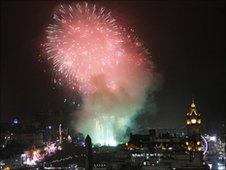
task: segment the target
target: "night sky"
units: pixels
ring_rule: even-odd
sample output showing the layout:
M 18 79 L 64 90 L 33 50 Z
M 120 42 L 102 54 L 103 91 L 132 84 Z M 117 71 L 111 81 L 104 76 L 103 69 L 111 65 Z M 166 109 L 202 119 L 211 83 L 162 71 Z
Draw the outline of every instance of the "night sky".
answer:
M 161 75 L 161 82 L 157 91 L 153 94 L 157 108 L 149 115 L 150 127 L 166 127 L 171 128 L 184 126 L 185 114 L 188 110 L 193 95 L 195 99 L 198 110 L 202 113 L 207 127 L 210 128 L 220 126 L 225 122 L 226 104 L 226 81 L 225 77 L 226 69 L 224 60 L 225 54 L 223 48 L 225 32 L 224 21 L 224 5 L 223 1 L 213 2 L 137 2 L 105 2 L 99 1 L 98 4 L 104 6 L 112 11 L 115 16 L 123 18 L 126 23 L 134 28 L 137 34 L 146 46 L 150 50 L 156 67 L 156 71 Z M 51 19 L 52 11 L 58 3 L 56 2 L 26 1 L 24 2 L 2 2 L 1 5 L 1 112 L 1 120 L 6 121 L 13 115 L 19 115 L 23 119 L 29 120 L 33 114 L 41 113 L 46 113 L 50 110 L 55 113 L 65 109 L 67 107 L 63 102 L 64 97 L 68 95 L 61 88 L 52 90 L 52 76 L 48 69 L 48 64 L 38 62 L 38 56 L 41 52 L 40 45 L 44 37 L 44 32 L 46 27 Z

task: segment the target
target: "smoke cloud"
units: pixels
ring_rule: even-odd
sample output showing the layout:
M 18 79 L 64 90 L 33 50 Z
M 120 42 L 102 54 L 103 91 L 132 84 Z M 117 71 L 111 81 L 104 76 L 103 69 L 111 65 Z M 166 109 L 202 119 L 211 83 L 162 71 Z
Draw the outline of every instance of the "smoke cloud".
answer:
M 67 84 L 66 87 L 79 92 L 82 96 L 83 104 L 80 117 L 76 124 L 76 129 L 84 134 L 89 134 L 94 143 L 105 145 L 115 145 L 123 140 L 127 130 L 135 125 L 134 121 L 140 113 L 144 113 L 146 100 L 155 81 L 153 65 L 150 55 L 147 50 L 135 34 L 135 31 L 126 26 L 119 24 L 112 14 L 104 8 L 84 2 L 75 4 L 60 5 L 53 14 L 53 23 L 49 24 L 46 31 L 47 34 L 44 46 L 49 60 L 52 61 L 54 71 L 60 75 L 56 82 L 60 84 Z
M 136 67 L 133 63 L 126 65 L 122 65 L 121 71 L 123 69 L 124 73 L 119 73 L 120 68 L 116 68 L 117 76 L 113 76 L 106 74 L 99 75 L 92 77 L 92 83 L 96 90 L 89 94 L 83 97 L 83 103 L 84 101 L 83 110 L 84 114 L 78 122 L 76 128 L 85 134 L 90 134 L 92 138 L 94 143 L 97 143 L 105 145 L 115 145 L 119 142 L 123 142 L 128 128 L 132 129 L 136 122 L 135 118 L 143 109 L 143 113 L 148 113 L 143 108 L 151 109 L 143 105 L 146 103 L 147 95 L 151 93 L 150 89 L 153 83 L 153 70 L 146 69 L 146 64 L 148 63 L 143 63 L 143 66 Z M 114 78 L 117 83 L 116 87 L 112 89 L 107 86 L 107 79 L 111 79 Z M 132 78 L 128 75 L 133 75 Z

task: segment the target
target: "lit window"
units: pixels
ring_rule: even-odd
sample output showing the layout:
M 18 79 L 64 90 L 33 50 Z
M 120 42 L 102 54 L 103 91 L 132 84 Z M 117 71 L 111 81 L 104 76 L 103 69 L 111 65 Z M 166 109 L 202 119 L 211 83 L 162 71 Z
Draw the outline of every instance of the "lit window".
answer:
M 194 124 L 196 123 L 196 119 L 191 119 L 191 123 Z
M 187 120 L 187 125 L 191 124 L 190 120 Z

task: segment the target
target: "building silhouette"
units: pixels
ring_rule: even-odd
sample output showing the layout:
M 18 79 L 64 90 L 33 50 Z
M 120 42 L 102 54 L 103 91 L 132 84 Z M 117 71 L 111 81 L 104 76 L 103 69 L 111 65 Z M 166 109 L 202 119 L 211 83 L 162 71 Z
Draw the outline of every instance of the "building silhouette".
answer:
M 85 144 L 86 156 L 85 169 L 88 170 L 92 170 L 93 168 L 93 161 L 92 146 L 92 141 L 89 135 L 87 135 L 85 139 Z

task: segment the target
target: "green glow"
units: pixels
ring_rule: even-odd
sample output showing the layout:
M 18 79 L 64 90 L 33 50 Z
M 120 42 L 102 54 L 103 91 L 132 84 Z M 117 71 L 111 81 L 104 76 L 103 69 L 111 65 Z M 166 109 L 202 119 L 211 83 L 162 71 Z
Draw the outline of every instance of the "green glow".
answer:
M 117 118 L 113 116 L 107 115 L 103 115 L 92 119 L 87 119 L 83 120 L 83 124 L 80 125 L 80 130 L 81 128 L 82 133 L 91 135 L 92 141 L 95 144 L 103 146 L 103 145 L 110 146 L 115 146 L 124 139 L 121 137 L 124 135 L 125 131 L 125 125 L 127 122 L 125 118 Z
M 130 84 L 124 83 L 117 89 L 113 90 L 108 88 L 104 76 L 95 77 L 97 82 L 96 86 L 96 90 L 91 94 L 84 96 L 83 101 L 82 117 L 78 121 L 75 128 L 86 136 L 88 134 L 92 139 L 93 144 L 106 145 L 110 146 L 114 146 L 121 142 L 124 142 L 126 133 L 128 127 L 133 127 L 134 123 L 135 122 L 131 122 L 133 117 L 139 114 L 141 109 L 142 109 L 146 99 L 146 90 L 150 83 L 143 83 L 143 86 L 136 84 L 133 80 Z M 134 81 L 137 82 L 145 82 L 144 77 L 144 75 L 138 77 L 139 81 Z
M 116 146 L 117 144 L 115 137 L 115 134 L 113 128 L 114 128 L 112 123 L 114 122 L 114 118 L 112 117 L 102 116 L 101 118 L 93 120 L 95 121 L 95 132 L 90 136 L 93 136 L 93 142 L 101 145 L 105 145 Z

